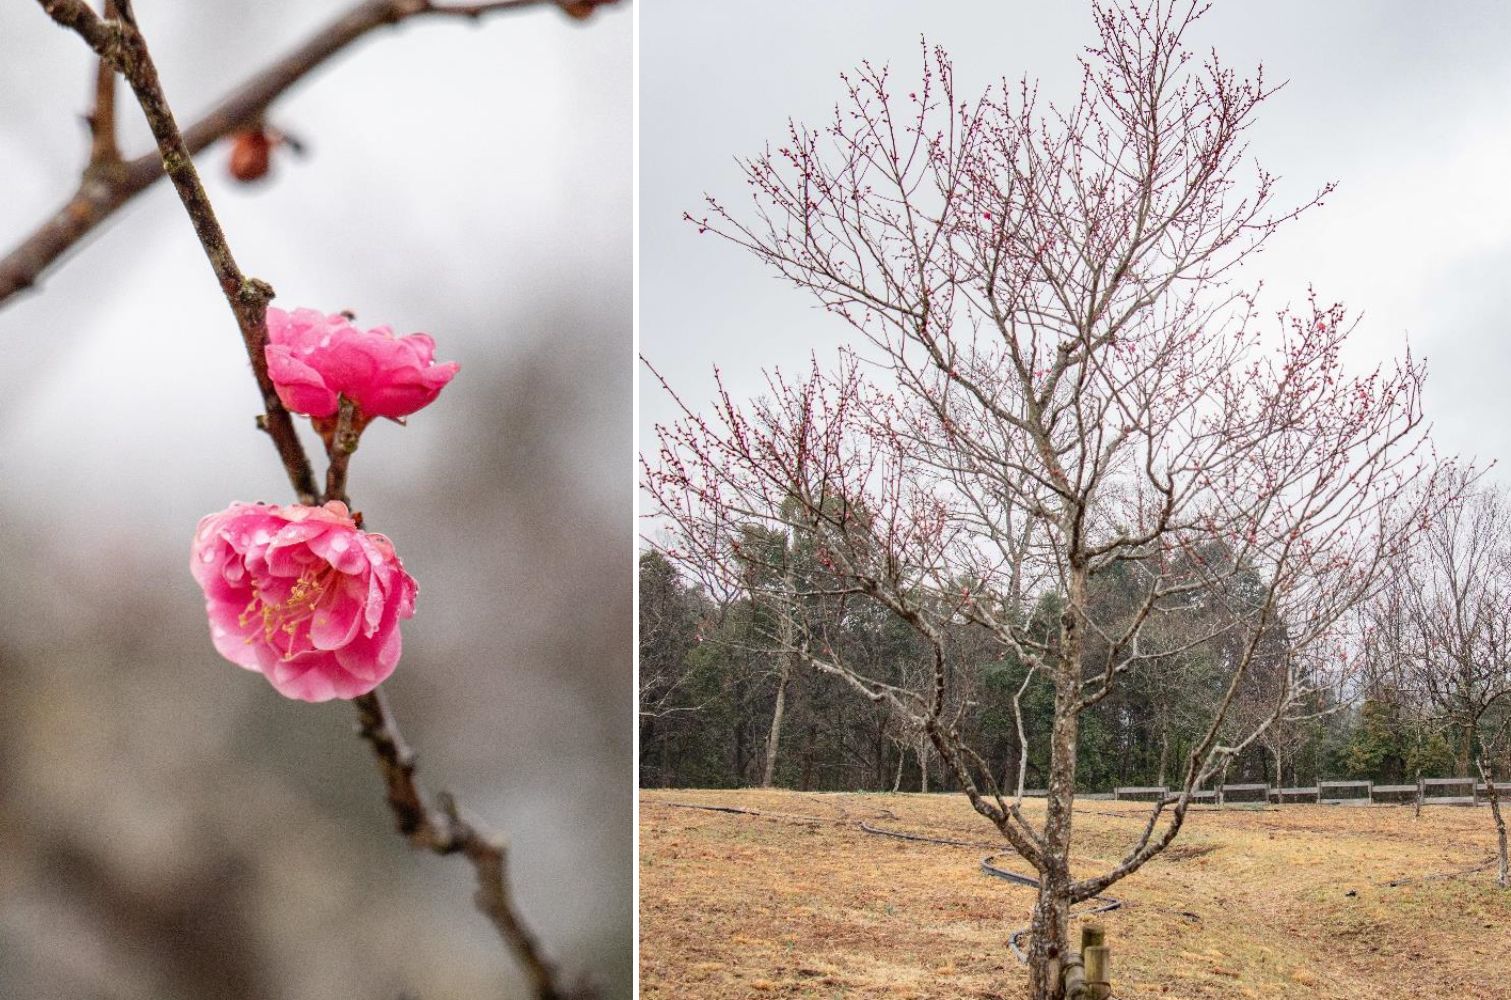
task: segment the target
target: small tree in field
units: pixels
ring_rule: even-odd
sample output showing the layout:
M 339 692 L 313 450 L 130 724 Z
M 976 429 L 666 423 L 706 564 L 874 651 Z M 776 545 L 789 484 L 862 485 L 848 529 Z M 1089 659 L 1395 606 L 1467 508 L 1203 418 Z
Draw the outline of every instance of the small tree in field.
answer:
M 896 94 L 885 70 L 862 67 L 827 127 L 792 126 L 785 146 L 744 163 L 756 206 L 748 218 L 713 200 L 700 228 L 732 240 L 817 299 L 857 334 L 836 365 L 795 381 L 773 374 L 768 396 L 746 407 L 721 390 L 714 415 L 687 411 L 646 461 L 645 486 L 671 530 L 670 556 L 704 573 L 750 579 L 743 534 L 756 524 L 813 545 L 825 582 L 765 596 L 775 606 L 824 596 L 892 615 L 915 631 L 929 658 L 921 683 L 881 681 L 848 659 L 824 631 L 793 620 L 785 649 L 925 731 L 955 783 L 1039 875 L 1029 963 L 1035 1000 L 1059 998 L 1070 910 L 1139 868 L 1177 836 L 1194 790 L 1277 720 L 1294 715 L 1349 670 L 1341 630 L 1348 611 L 1377 587 L 1380 568 L 1434 508 L 1435 492 L 1421 446 L 1420 367 L 1411 361 L 1355 378 L 1338 361 L 1349 328 L 1341 308 L 1310 305 L 1261 338 L 1250 295 L 1233 284 L 1235 269 L 1297 210 L 1273 211 L 1271 175 L 1248 165 L 1243 132 L 1272 88 L 1192 55 L 1182 39 L 1203 8 L 1158 3 L 1092 6 L 1101 42 L 1087 52 L 1080 96 L 1070 108 L 1041 110 L 1032 87 L 1001 84 L 972 102 L 956 95 L 949 59 L 935 49 L 916 90 Z M 1112 867 L 1089 873 L 1071 855 L 1079 717 L 1136 673 L 1196 658 L 1210 693 L 1204 724 L 1178 769 L 1180 795 L 1155 804 L 1140 834 Z M 994 780 L 992 765 L 962 739 L 960 719 L 972 702 L 953 690 L 964 669 L 953 637 L 968 626 L 1054 691 L 1048 742 L 1047 804 L 1036 818 Z M 1262 670 L 1271 702 L 1236 731 L 1229 712 L 1253 672 Z M 760 586 L 781 592 L 783 575 L 766 572 Z
M 1462 478 L 1457 481 L 1459 501 L 1437 518 L 1414 548 L 1400 559 L 1389 586 L 1369 605 L 1371 651 L 1407 709 L 1414 709 L 1419 721 L 1447 732 L 1454 742 L 1458 774 L 1469 774 L 1472 767 L 1486 784 L 1497 838 L 1499 885 L 1511 888 L 1511 862 L 1508 858 L 1508 835 L 1495 782 L 1506 777 L 1511 759 L 1511 508 L 1501 493 Z

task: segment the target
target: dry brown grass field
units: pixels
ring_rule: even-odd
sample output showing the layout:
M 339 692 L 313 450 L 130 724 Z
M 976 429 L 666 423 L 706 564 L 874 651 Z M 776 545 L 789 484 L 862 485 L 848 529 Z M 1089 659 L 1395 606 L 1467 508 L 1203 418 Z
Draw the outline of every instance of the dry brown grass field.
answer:
M 1034 890 L 983 875 L 978 861 L 997 846 L 994 830 L 957 795 L 648 790 L 640 793 L 641 996 L 648 998 L 1012 998 L 1022 994 L 1028 977 L 1006 947 L 1009 933 L 1027 924 Z M 1112 982 L 1116 998 L 1332 998 L 1354 1000 L 1511 998 L 1511 891 L 1497 889 L 1491 868 L 1460 875 L 1492 858 L 1493 831 L 1486 808 L 1428 807 L 1417 820 L 1409 807 L 1286 806 L 1194 810 L 1172 848 L 1111 890 L 1124 907 L 1098 916 L 1112 946 Z M 1085 800 L 1076 809 L 1076 852 L 1085 875 L 1111 861 L 1134 838 L 1148 806 Z M 863 819 L 880 828 L 979 843 L 979 847 L 934 845 L 868 834 L 858 826 Z M 687 804 L 756 810 L 759 816 L 682 808 Z M 1002 866 L 1029 873 L 1014 857 Z

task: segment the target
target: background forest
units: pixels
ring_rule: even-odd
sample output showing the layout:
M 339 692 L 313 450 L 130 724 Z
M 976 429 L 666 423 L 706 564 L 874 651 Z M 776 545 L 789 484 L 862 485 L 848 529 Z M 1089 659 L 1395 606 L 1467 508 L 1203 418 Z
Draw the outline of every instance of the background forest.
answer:
M 777 616 L 742 594 L 721 599 L 681 576 L 659 551 L 640 556 L 640 779 L 643 787 L 735 787 L 767 784 L 805 790 L 944 791 L 955 787 L 923 734 L 907 729 L 886 706 L 857 699 L 842 679 L 795 667 L 786 657 L 762 652 Z M 1226 781 L 1307 786 L 1321 780 L 1350 778 L 1388 784 L 1476 773 L 1466 729 L 1451 722 L 1423 722 L 1433 711 L 1383 674 L 1365 668 L 1357 698 L 1346 704 L 1315 704 L 1315 718 L 1278 722 L 1231 763 Z M 1078 791 L 1105 792 L 1116 786 L 1166 785 L 1178 780 L 1182 758 L 1209 718 L 1211 703 L 1222 694 L 1215 663 L 1225 650 L 1213 641 L 1176 660 L 1134 674 L 1085 714 L 1079 736 Z M 1021 754 L 1012 701 L 1021 688 L 1022 722 L 1028 743 L 1025 788 L 1043 787 L 1052 696 L 1048 683 L 1034 677 L 1024 688 L 1025 670 L 976 631 L 963 626 L 954 637 L 966 677 L 952 677 L 952 689 L 969 693 L 959 709 L 961 732 L 996 767 L 1004 789 L 1015 787 Z M 829 616 L 823 631 L 873 678 L 906 687 L 927 669 L 927 655 L 909 628 L 891 616 L 832 604 L 807 610 L 812 617 Z M 1262 659 L 1233 713 L 1235 729 L 1270 702 Z M 1029 613 L 1046 624 L 1055 618 L 1055 597 L 1046 594 Z M 1130 597 L 1109 586 L 1098 598 L 1110 608 Z M 1285 638 L 1276 633 L 1270 658 L 1279 658 Z

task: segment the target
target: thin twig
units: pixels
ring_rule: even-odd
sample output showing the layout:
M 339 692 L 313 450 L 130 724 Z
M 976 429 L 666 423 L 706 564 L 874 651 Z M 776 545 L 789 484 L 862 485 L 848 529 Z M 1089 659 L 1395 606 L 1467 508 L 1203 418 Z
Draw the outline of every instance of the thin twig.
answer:
M 538 5 L 542 0 L 494 0 L 494 2 L 485 2 L 461 4 L 448 4 L 428 3 L 415 13 L 445 16 L 455 16 L 476 19 L 493 12 L 510 10 Z
M 297 437 L 289 414 L 280 401 L 266 367 L 266 308 L 274 293 L 267 283 L 243 275 L 235 261 L 161 87 L 154 64 L 136 24 L 130 0 L 116 0 L 119 18 L 107 21 L 99 18 L 83 0 L 38 0 L 43 8 L 55 21 L 78 32 L 101 57 L 115 67 L 132 87 L 158 145 L 160 162 L 179 195 L 240 330 L 263 401 L 265 413 L 258 423 L 273 439 L 301 503 L 313 503 L 316 492 L 312 470 Z
M 359 444 L 359 432 L 355 425 L 356 407 L 353 401 L 342 396 L 339 401 L 339 407 L 336 425 L 327 446 L 328 463 L 325 492 L 321 502 L 337 500 L 350 504 L 346 489 L 349 461 Z
M 475 868 L 479 884 L 475 904 L 489 918 L 529 974 L 536 1000 L 565 1000 L 568 996 L 557 983 L 555 971 L 545 958 L 537 941 L 521 921 L 512 904 L 507 887 L 507 847 L 499 838 L 483 832 L 462 817 L 453 798 L 444 792 L 437 797 L 438 806 L 432 808 L 415 776 L 417 757 L 404 740 L 388 708 L 383 692 L 379 689 L 353 700 L 359 712 L 359 734 L 371 744 L 387 788 L 387 798 L 398 830 L 415 847 L 443 856 L 461 852 Z M 579 989 L 575 997 L 588 995 Z
M 425 14 L 445 16 L 457 16 L 475 19 L 494 12 L 512 10 L 536 5 L 541 0 L 492 0 L 492 2 L 462 3 L 441 3 L 429 2 L 416 14 Z M 595 8 L 616 2 L 616 0 L 550 0 L 574 18 L 586 18 Z
M 272 435 L 292 484 L 302 503 L 315 503 L 316 493 L 309 462 L 268 376 L 264 354 L 267 339 L 265 313 L 273 292 L 267 284 L 241 274 L 194 166 L 189 149 L 175 122 L 129 0 L 116 0 L 118 20 L 101 20 L 83 0 L 37 0 L 54 21 L 77 32 L 130 83 L 158 144 L 163 167 L 177 191 L 236 319 L 268 409 L 260 424 Z M 461 852 L 471 862 L 478 876 L 477 907 L 490 919 L 529 975 L 536 1000 L 568 1000 L 536 942 L 514 911 L 507 887 L 505 845 L 463 819 L 450 795 L 439 797 L 439 809 L 431 808 L 415 778 L 416 757 L 405 743 L 380 691 L 357 698 L 361 735 L 372 745 L 387 786 L 388 800 L 398 826 L 412 845 L 443 855 Z M 353 405 L 343 400 L 333 451 L 339 452 L 352 432 Z M 344 469 L 327 480 L 329 487 L 344 491 Z
M 485 14 L 545 5 L 553 0 L 511 0 L 503 4 L 439 5 L 424 0 L 363 0 L 289 52 L 243 82 L 182 133 L 187 152 L 195 155 L 224 136 L 259 121 L 270 104 L 326 61 L 375 29 L 424 16 L 476 18 Z M 124 162 L 110 177 L 87 174 L 65 204 L 0 260 L 0 303 L 34 285 L 49 267 L 107 218 L 163 175 L 162 159 L 154 152 Z M 44 3 L 44 7 L 61 23 L 81 33 L 97 51 L 113 32 L 82 3 Z M 78 8 L 83 6 L 92 21 L 81 18 Z
M 117 174 L 121 172 L 122 158 L 117 144 L 115 112 L 115 69 L 107 59 L 99 58 L 96 68 L 95 97 L 93 109 L 88 119 L 91 132 L 91 148 L 87 171 L 95 176 Z M 103 7 L 105 17 L 110 20 L 117 16 L 115 0 L 105 0 Z

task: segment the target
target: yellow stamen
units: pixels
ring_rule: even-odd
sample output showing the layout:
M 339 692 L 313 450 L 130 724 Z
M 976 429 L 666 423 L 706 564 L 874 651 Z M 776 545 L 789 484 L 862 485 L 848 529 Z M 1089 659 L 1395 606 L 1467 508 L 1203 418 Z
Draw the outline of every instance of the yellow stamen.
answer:
M 275 604 L 267 601 L 260 590 L 254 589 L 254 595 L 237 620 L 245 628 L 256 616 L 261 616 L 263 640 L 275 650 L 279 648 L 276 639 L 281 634 L 286 636 L 282 656 L 285 661 L 294 657 L 293 645 L 301 623 L 311 617 L 335 576 L 334 568 L 324 564 L 322 567 L 306 569 L 294 583 L 284 600 Z M 247 636 L 246 642 L 251 643 L 255 637 Z

